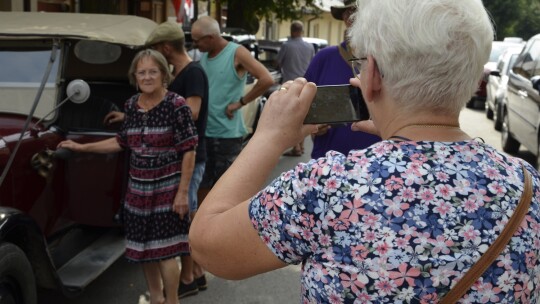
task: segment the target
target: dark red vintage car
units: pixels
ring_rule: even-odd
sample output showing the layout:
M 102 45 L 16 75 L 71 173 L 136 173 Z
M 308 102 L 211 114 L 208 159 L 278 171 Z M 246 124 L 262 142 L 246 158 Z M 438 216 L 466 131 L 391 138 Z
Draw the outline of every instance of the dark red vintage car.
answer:
M 124 252 L 124 242 L 120 227 L 114 220 L 121 201 L 126 175 L 124 154 L 79 154 L 56 150 L 57 143 L 67 138 L 87 143 L 114 136 L 119 126 L 104 126 L 103 119 L 110 110 L 122 109 L 125 101 L 136 92 L 128 83 L 127 72 L 134 54 L 143 47 L 147 37 L 156 26 L 155 22 L 141 17 L 88 14 L 1 12 L 0 17 L 0 172 L 0 303 L 37 303 L 36 288 L 58 289 L 68 295 L 75 295 L 112 264 Z

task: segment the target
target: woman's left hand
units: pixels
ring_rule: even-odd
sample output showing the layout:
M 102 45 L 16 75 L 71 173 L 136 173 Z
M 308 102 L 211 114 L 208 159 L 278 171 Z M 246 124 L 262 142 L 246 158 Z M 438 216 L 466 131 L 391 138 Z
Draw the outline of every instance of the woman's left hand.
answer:
M 177 193 L 174 200 L 172 208 L 174 212 L 178 213 L 179 214 L 181 219 L 182 219 L 189 214 L 188 198 L 188 194 L 186 193 Z

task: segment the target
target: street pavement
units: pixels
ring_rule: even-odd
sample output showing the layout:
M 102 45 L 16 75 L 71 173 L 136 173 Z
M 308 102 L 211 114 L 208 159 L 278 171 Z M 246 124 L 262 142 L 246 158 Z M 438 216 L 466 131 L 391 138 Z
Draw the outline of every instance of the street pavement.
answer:
M 231 281 L 218 278 L 210 274 L 206 275 L 209 285 L 208 290 L 191 297 L 181 299 L 181 304 L 211 304 L 218 303 L 275 304 L 300 303 L 300 266 L 289 266 L 282 269 L 268 273 L 259 275 L 249 279 L 238 281 Z M 143 274 L 140 266 L 127 263 L 122 257 L 108 270 L 87 288 L 79 297 L 72 299 L 67 299 L 57 294 L 48 292 L 41 292 L 40 303 L 71 304 L 92 304 L 96 303 L 105 304 L 145 304 L 149 303 Z M 461 116 L 460 121 L 463 130 L 473 137 L 481 138 L 487 143 L 501 150 L 500 133 L 493 129 L 493 123 L 485 117 L 484 111 L 478 110 L 464 109 Z M 282 172 L 292 168 L 299 162 L 307 161 L 312 147 L 311 141 L 308 137 L 305 141 L 306 154 L 300 157 L 282 157 L 278 165 L 273 171 L 268 182 Z M 522 148 L 518 155 L 532 162 L 534 161 L 534 156 Z

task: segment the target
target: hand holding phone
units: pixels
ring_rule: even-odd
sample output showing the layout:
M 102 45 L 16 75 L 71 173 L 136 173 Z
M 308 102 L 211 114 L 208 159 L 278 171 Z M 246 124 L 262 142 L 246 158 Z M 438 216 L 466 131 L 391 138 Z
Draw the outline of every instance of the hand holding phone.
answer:
M 338 85 L 318 86 L 316 95 L 312 103 L 308 113 L 304 120 L 304 124 L 337 124 L 369 119 L 369 114 L 363 98 L 359 88 L 346 84 L 348 85 Z

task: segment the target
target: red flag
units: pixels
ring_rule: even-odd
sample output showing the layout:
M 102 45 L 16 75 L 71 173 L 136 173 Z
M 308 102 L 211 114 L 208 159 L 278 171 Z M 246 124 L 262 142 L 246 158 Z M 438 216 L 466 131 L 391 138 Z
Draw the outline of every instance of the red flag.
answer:
M 177 19 L 178 24 L 179 23 L 183 23 L 185 13 L 184 12 L 184 2 L 187 0 L 172 0 L 174 6 Z

